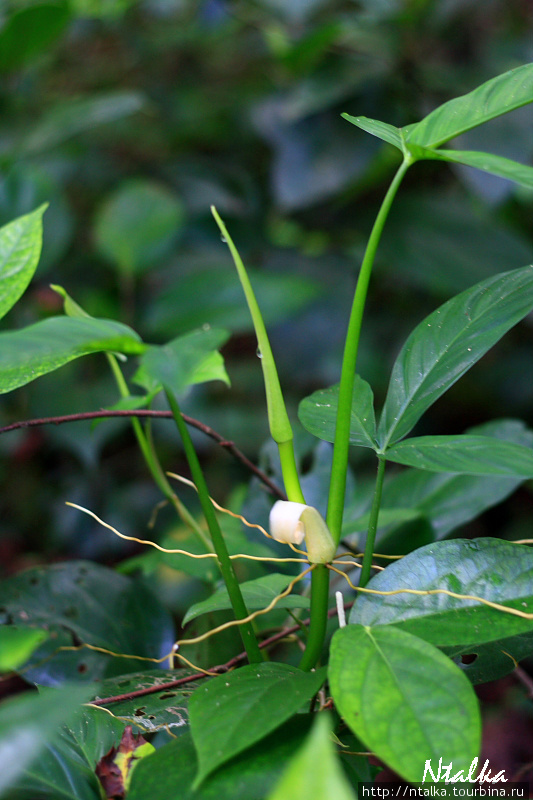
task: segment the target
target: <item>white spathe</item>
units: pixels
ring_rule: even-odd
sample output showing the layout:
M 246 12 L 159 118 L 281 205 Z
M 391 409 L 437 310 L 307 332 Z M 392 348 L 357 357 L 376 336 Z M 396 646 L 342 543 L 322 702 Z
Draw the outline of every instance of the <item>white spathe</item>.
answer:
M 290 501 L 277 501 L 273 506 L 270 513 L 270 533 L 274 539 L 281 542 L 299 545 L 305 540 L 310 563 L 326 563 L 334 559 L 336 547 L 330 532 L 323 518 L 315 508 L 301 503 Z

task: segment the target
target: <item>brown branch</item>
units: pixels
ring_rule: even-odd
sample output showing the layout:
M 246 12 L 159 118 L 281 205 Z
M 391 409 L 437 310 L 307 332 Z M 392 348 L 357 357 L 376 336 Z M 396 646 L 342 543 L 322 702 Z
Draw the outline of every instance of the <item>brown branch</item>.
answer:
M 204 679 L 209 676 L 204 673 L 196 673 L 173 681 L 155 686 L 149 687 L 120 695 L 102 698 L 91 701 L 91 705 L 104 706 L 121 701 L 133 699 L 154 693 L 168 691 L 168 690 L 200 679 Z M 280 640 L 300 630 L 300 625 L 293 625 L 276 633 L 259 643 L 261 649 L 266 648 Z M 247 658 L 247 654 L 243 651 L 224 664 L 210 668 L 208 672 L 214 672 L 220 674 L 227 672 L 239 663 Z M 332 617 L 336 615 L 337 611 L 336 607 L 328 610 L 328 617 Z M 300 623 L 306 626 L 310 624 L 310 617 Z M 345 610 L 353 606 L 353 602 L 345 604 Z
M 147 409 L 125 410 L 103 410 L 98 411 L 82 412 L 74 414 L 33 419 L 16 422 L 0 428 L 0 434 L 14 430 L 51 424 L 59 424 L 103 418 L 124 417 L 140 417 L 172 419 L 172 412 Z M 228 440 L 212 428 L 196 419 L 183 414 L 184 421 L 189 425 L 196 428 L 212 439 L 229 452 L 266 485 L 274 495 L 283 500 L 287 499 L 285 494 L 261 469 L 251 462 L 233 442 Z

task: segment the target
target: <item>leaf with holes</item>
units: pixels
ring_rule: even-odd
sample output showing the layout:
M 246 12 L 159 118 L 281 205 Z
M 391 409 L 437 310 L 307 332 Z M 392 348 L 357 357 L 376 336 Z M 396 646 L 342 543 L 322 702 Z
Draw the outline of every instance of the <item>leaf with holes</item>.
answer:
M 336 707 L 352 730 L 370 750 L 407 781 L 421 781 L 425 760 L 431 759 L 445 763 L 453 762 L 454 771 L 468 768 L 479 751 L 481 730 L 479 708 L 472 686 L 462 672 L 436 648 L 420 638 L 394 627 L 372 628 L 360 625 L 349 625 L 333 634 L 328 675 Z
M 189 699 L 193 691 L 199 687 L 199 682 L 192 681 L 181 685 L 169 687 L 165 685 L 199 673 L 191 669 L 167 670 L 158 669 L 117 676 L 98 683 L 98 692 L 93 699 L 99 699 L 127 695 L 148 689 L 156 689 L 147 694 L 101 704 L 125 724 L 132 724 L 146 732 L 153 732 L 163 729 L 178 729 L 189 725 L 188 705 Z
M 138 670 L 139 663 L 133 656 L 158 658 L 170 652 L 175 637 L 171 618 L 146 585 L 91 562 L 73 561 L 33 568 L 0 582 L 0 624 L 44 628 L 50 636 L 35 652 L 28 663 L 25 675 L 28 679 L 44 685 L 53 686 L 65 680 L 90 680 Z M 121 654 L 131 654 L 132 658 L 118 658 L 82 647 L 85 643 Z
M 307 673 L 283 663 L 268 662 L 256 665 L 250 665 L 213 679 L 194 693 L 189 704 L 191 728 L 199 763 L 196 787 L 215 769 L 280 726 L 300 710 L 319 690 L 325 679 L 325 667 L 312 673 Z

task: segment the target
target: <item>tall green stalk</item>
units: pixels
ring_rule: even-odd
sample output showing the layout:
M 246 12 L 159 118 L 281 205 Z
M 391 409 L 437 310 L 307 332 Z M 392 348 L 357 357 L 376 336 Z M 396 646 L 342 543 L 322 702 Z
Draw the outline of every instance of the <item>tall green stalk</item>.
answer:
M 278 446 L 282 472 L 286 493 L 290 501 L 305 503 L 299 480 L 293 444 L 293 433 L 283 397 L 275 362 L 261 312 L 243 262 L 237 249 L 215 207 L 211 206 L 211 210 L 224 240 L 227 244 L 233 259 L 245 296 L 252 319 L 258 343 L 258 354 L 260 358 L 264 378 L 269 426 L 272 437 Z
M 236 619 L 245 619 L 248 615 L 241 591 L 209 494 L 202 470 L 187 427 L 182 417 L 177 400 L 173 393 L 165 387 L 165 393 L 179 431 L 191 472 L 208 526 L 219 565 L 230 599 Z M 258 663 L 264 660 L 251 624 L 247 622 L 239 626 L 241 637 L 250 663 Z
M 372 268 L 384 225 L 393 201 L 405 173 L 412 162 L 410 157 L 406 156 L 399 168 L 386 194 L 377 216 L 369 238 L 358 279 L 347 332 L 342 365 L 332 466 L 328 504 L 327 523 L 334 540 L 339 543 L 341 536 L 345 497 L 348 462 L 351 408 L 353 396 L 353 387 L 363 315 Z
M 207 549 L 211 550 L 211 542 L 193 516 L 178 498 L 165 475 L 151 441 L 146 435 L 139 419 L 133 416 L 131 422 L 138 443 L 146 464 L 156 484 L 165 497 L 174 508 L 180 519 L 192 529 Z M 114 376 L 120 395 L 124 398 L 130 395 L 129 389 L 115 356 L 108 353 L 107 358 Z

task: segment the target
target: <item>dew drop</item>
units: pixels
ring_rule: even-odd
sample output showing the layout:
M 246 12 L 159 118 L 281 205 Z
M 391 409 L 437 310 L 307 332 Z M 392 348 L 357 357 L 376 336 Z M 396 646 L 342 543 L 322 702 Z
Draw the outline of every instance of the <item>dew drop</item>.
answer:
M 227 239 L 222 235 L 221 236 L 221 242 L 223 243 L 227 243 Z
M 256 351 L 256 354 L 258 358 L 262 359 L 263 357 L 263 355 L 259 347 L 258 347 Z

